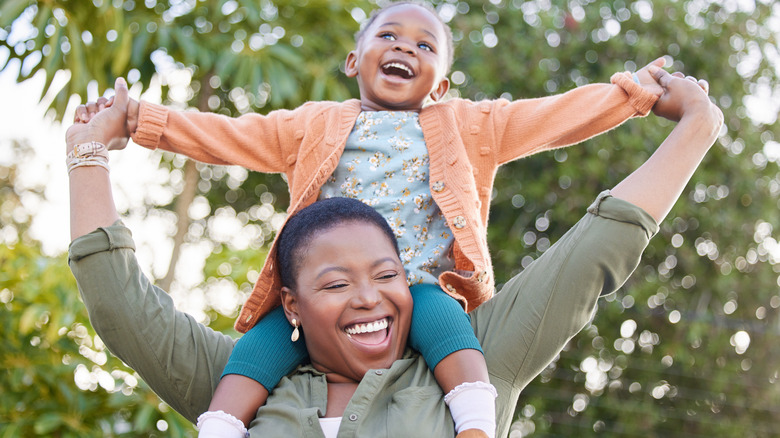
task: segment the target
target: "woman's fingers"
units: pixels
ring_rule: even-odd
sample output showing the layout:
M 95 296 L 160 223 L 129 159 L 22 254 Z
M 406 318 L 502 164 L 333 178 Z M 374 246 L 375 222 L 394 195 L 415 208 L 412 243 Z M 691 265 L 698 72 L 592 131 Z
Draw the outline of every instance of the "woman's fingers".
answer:
M 697 82 L 702 89 L 708 94 L 709 92 L 709 82 L 703 79 L 699 79 Z

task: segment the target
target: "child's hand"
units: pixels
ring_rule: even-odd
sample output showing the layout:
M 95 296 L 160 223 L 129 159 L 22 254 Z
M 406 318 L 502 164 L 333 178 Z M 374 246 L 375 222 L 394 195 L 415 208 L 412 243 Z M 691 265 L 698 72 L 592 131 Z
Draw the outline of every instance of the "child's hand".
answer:
M 88 123 L 96 114 L 109 108 L 114 107 L 117 96 L 113 96 L 107 99 L 101 96 L 94 102 L 90 101 L 77 107 L 74 117 L 74 123 L 79 124 Z M 125 127 L 128 134 L 134 133 L 137 128 L 140 103 L 134 99 L 127 97 L 127 99 L 123 99 L 123 104 L 124 108 L 118 108 L 126 114 Z M 124 94 L 128 92 L 125 84 L 124 89 Z M 118 96 L 120 91 L 117 88 L 116 92 Z M 124 148 L 123 144 L 119 149 Z M 122 82 L 126 84 L 123 79 Z
M 638 71 L 636 73 L 640 86 L 647 91 L 658 96 L 662 95 L 664 91 L 650 72 L 651 66 L 658 67 L 665 67 L 665 59 L 662 57 L 653 61 Z
M 686 77 L 680 72 L 672 74 L 656 66 L 652 66 L 649 70 L 664 92 L 653 108 L 653 112 L 658 116 L 674 121 L 679 121 L 685 114 L 700 111 L 707 113 L 720 113 L 719 118 L 722 119 L 722 113 L 709 99 L 708 94 L 709 86 L 706 81 L 697 79 L 690 76 Z
M 85 105 L 81 105 L 77 108 L 74 125 L 69 128 L 66 134 L 66 139 L 69 151 L 77 144 L 90 141 L 97 141 L 106 144 L 109 149 L 121 149 L 125 147 L 128 141 L 129 133 L 126 127 L 128 102 L 129 98 L 126 82 L 122 78 L 118 78 L 115 84 L 116 96 L 108 100 L 104 98 L 98 99 L 98 102 L 91 102 Z

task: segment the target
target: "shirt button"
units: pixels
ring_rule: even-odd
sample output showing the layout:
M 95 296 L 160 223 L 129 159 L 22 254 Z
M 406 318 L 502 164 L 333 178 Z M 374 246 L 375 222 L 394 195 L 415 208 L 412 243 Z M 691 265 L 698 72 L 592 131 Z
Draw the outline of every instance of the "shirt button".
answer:
M 376 370 L 375 373 L 376 375 L 380 376 L 384 374 L 384 371 L 382 370 Z
M 453 220 L 453 226 L 458 229 L 463 229 L 466 225 L 466 221 L 464 217 L 462 216 L 456 216 Z
M 349 418 L 349 420 L 354 422 L 355 421 L 359 418 L 358 417 L 356 414 L 350 414 L 348 418 Z
M 443 181 L 437 181 L 432 184 L 431 189 L 436 192 L 440 192 L 444 189 L 445 185 Z

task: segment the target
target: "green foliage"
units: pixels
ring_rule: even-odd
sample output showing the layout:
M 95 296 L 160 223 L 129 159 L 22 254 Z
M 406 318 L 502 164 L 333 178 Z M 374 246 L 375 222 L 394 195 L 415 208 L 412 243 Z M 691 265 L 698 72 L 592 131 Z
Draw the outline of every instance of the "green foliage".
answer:
M 308 99 L 343 99 L 349 96 L 349 88 L 339 71 L 340 57 L 333 57 L 334 53 L 346 53 L 352 44 L 351 32 L 343 29 L 357 30 L 357 24 L 347 11 L 366 2 L 287 1 L 276 2 L 208 0 L 195 2 L 167 1 L 147 1 L 143 2 L 98 0 L 88 2 L 69 0 L 38 1 L 24 0 L 7 0 L 0 11 L 0 46 L 7 49 L 8 57 L 23 62 L 18 80 L 25 80 L 40 72 L 47 75 L 43 93 L 48 92 L 56 71 L 70 70 L 70 80 L 60 89 L 51 105 L 58 117 L 62 117 L 70 95 L 77 94 L 86 98 L 88 85 L 94 80 L 99 90 L 110 88 L 117 76 L 129 76 L 131 83 L 138 81 L 147 89 L 162 58 L 168 57 L 179 66 L 192 69 L 193 79 L 190 105 L 234 114 L 297 105 Z M 207 99 L 199 105 L 198 97 Z
M 780 355 L 771 345 L 778 335 L 780 298 L 777 232 L 780 180 L 777 154 L 767 153 L 765 145 L 777 145 L 778 124 L 761 125 L 748 118 L 745 103 L 763 84 L 777 83 L 778 66 L 770 61 L 778 43 L 769 27 L 770 7 L 759 2 L 751 13 L 727 10 L 727 5 L 672 2 L 645 2 L 502 2 L 491 5 L 469 1 L 470 12 L 456 17 L 453 24 L 460 39 L 454 70 L 465 73 L 461 94 L 471 98 L 497 97 L 505 93 L 518 99 L 563 91 L 589 82 L 606 81 L 614 71 L 637 68 L 664 54 L 675 60 L 671 68 L 710 80 L 712 98 L 725 112 L 726 128 L 650 246 L 638 271 L 622 290 L 602 301 L 596 319 L 522 395 L 515 429 L 531 436 L 774 436 L 779 401 Z M 672 125 L 651 115 L 647 120 L 633 120 L 610 133 L 571 148 L 543 154 L 505 166 L 498 173 L 489 231 L 497 278 L 508 279 L 570 227 L 597 192 L 613 185 L 644 161 L 669 132 Z M 618 24 L 620 33 L 604 41 L 605 30 Z M 641 19 L 640 10 L 652 6 L 653 20 Z M 489 34 L 497 35 L 498 44 L 491 48 L 485 46 Z
M 20 198 L 33 194 L 15 185 L 16 168 L 0 167 L 0 233 L 9 244 L 0 245 L 0 380 L 0 437 L 58 436 L 69 437 L 194 436 L 194 428 L 182 417 L 165 406 L 133 372 L 109 353 L 91 328 L 65 255 L 54 257 L 43 255 L 38 243 L 27 237 Z M 17 145 L 18 154 L 24 156 L 25 148 Z

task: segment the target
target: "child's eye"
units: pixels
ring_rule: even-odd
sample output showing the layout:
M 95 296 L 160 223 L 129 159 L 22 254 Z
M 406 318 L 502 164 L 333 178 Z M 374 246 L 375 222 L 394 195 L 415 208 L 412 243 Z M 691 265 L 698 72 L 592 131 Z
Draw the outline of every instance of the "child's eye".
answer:
M 383 32 L 378 35 L 379 39 L 380 38 L 388 40 L 393 41 L 396 39 L 395 35 L 389 32 Z
M 422 42 L 424 43 L 418 43 L 418 47 L 424 50 L 433 52 L 434 50 L 432 46 L 430 44 L 426 43 Z

